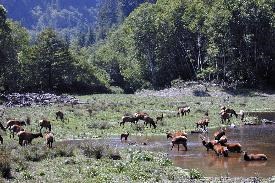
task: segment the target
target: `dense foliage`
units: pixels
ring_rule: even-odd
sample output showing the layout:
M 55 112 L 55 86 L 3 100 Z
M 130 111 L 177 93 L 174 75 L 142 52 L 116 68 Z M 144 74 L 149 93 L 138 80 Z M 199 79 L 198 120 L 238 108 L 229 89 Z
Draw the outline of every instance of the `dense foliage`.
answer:
M 77 5 L 70 1 L 57 1 L 53 4 L 40 1 L 36 1 L 30 7 L 26 6 L 33 1 L 2 1 L 10 9 L 20 2 L 28 9 L 27 13 L 30 17 L 24 15 L 23 11 L 9 11 L 26 18 L 32 25 L 21 22 L 30 30 L 36 30 L 37 36 L 30 35 L 20 24 L 7 20 L 7 14 L 4 8 L 0 8 L 1 15 L 0 20 L 0 51 L 1 63 L 0 82 L 1 90 L 10 91 L 51 90 L 65 92 L 77 92 L 82 91 L 89 92 L 107 92 L 113 86 L 118 86 L 128 93 L 143 88 L 152 88 L 156 89 L 170 86 L 172 81 L 176 79 L 189 80 L 213 80 L 249 86 L 274 86 L 275 72 L 275 50 L 275 25 L 274 0 L 253 0 L 247 1 L 225 0 L 176 0 L 172 1 L 163 0 L 111 0 L 82 2 L 78 6 L 83 8 L 74 9 Z M 73 20 L 67 20 L 66 12 L 70 14 Z M 29 14 L 30 12 L 35 13 L 38 17 Z M 87 8 L 91 10 L 89 15 Z

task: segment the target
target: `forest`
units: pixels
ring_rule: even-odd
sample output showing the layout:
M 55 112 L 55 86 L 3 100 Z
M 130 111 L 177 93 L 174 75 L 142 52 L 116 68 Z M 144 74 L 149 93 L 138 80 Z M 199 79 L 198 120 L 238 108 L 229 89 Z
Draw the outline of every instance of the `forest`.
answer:
M 176 80 L 193 80 L 221 82 L 247 88 L 274 88 L 275 70 L 275 2 L 271 0 L 172 0 L 112 0 L 92 1 L 84 0 L 78 1 L 58 0 L 54 1 L 20 0 L 0 0 L 0 15 L 0 92 L 28 92 L 47 91 L 64 93 L 109 93 L 114 92 L 131 93 L 141 89 L 159 89 L 169 87 Z

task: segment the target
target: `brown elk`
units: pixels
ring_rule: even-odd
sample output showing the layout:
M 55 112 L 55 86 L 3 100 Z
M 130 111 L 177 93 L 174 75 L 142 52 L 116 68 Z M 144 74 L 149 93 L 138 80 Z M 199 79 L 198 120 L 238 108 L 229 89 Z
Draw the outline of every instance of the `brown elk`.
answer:
M 43 137 L 42 133 L 31 133 L 23 131 L 21 131 L 17 134 L 19 138 L 19 144 L 22 146 L 27 144 L 25 143 L 30 144 L 31 144 L 32 140 L 35 138 L 42 137 L 43 139 Z M 23 143 L 24 140 L 24 145 Z
M 179 115 L 183 116 L 186 115 L 190 113 L 190 107 L 188 106 L 184 107 L 178 107 L 178 111 L 177 116 L 181 116 Z
M 21 131 L 24 131 L 23 127 L 18 125 L 13 125 L 10 129 L 10 139 L 12 134 L 13 139 L 14 137 L 14 133 L 16 133 L 16 134 Z
M 219 143 L 224 146 L 225 146 L 225 143 L 227 143 L 227 138 L 224 134 L 218 141 L 218 143 Z
M 249 161 L 263 160 L 267 160 L 267 156 L 264 154 L 249 154 L 249 156 L 245 150 L 244 155 L 244 160 Z
M 146 127 L 149 123 L 150 125 L 150 129 L 151 127 L 152 126 L 153 126 L 155 130 L 156 126 L 156 124 L 154 120 L 150 117 L 149 116 L 145 116 L 144 119 L 144 120 Z
M 209 118 L 204 118 L 202 119 L 197 122 L 196 123 L 197 128 L 199 128 L 199 127 L 205 130 L 206 130 L 206 126 L 207 128 L 209 123 Z
M 169 132 L 165 133 L 167 134 L 167 139 L 170 138 L 174 139 L 172 138 L 179 136 L 183 136 L 187 137 L 187 133 L 180 131 L 176 131 L 175 133 Z
M 227 149 L 230 151 L 228 152 L 235 152 L 240 153 L 243 151 L 241 150 L 242 146 L 238 143 L 225 143 L 224 146 L 228 148 Z
M 163 113 L 162 112 L 161 116 L 156 117 L 156 123 L 158 121 L 162 121 L 163 117 Z
M 135 124 L 136 122 L 137 124 L 138 118 L 136 117 L 128 116 L 124 116 L 123 115 L 122 120 L 120 123 L 120 127 L 122 124 L 124 128 L 124 124 L 127 122 L 130 122 Z
M 64 122 L 64 113 L 60 111 L 59 111 L 55 113 L 56 115 L 56 120 L 60 119 L 60 120 Z
M 220 114 L 221 121 L 222 125 L 224 122 L 225 124 L 227 119 L 228 123 L 230 122 L 230 117 L 229 113 L 225 112 L 226 111 L 221 111 Z
M 45 128 L 49 130 L 50 132 L 51 130 L 51 125 L 50 121 L 46 120 L 47 119 L 43 119 L 39 121 L 40 131 L 41 133 L 42 128 Z
M 208 149 L 214 150 L 214 145 L 218 144 L 218 141 L 217 140 L 213 140 L 206 142 L 205 138 L 206 140 L 206 138 L 201 135 L 200 136 L 200 137 L 202 140 L 203 147 L 204 145 L 207 149 L 208 152 L 210 150 Z
M 215 144 L 213 148 L 217 155 L 217 156 L 222 155 L 225 157 L 228 157 L 228 151 L 227 147 L 225 147 L 220 144 Z
M 47 146 L 50 148 L 52 148 L 53 143 L 54 141 L 54 137 L 53 133 L 49 132 L 46 132 L 45 134 L 45 138 Z
M 123 133 L 122 133 L 120 138 L 122 142 L 123 138 L 124 138 L 126 142 L 129 135 L 129 132 L 125 133 L 127 134 Z
M 26 124 L 26 122 L 25 121 L 13 120 L 9 120 L 7 123 L 6 129 L 8 128 L 12 128 L 10 127 L 14 125 L 25 126 Z
M 178 137 L 174 137 L 172 140 L 172 144 L 171 151 L 176 143 L 178 146 L 178 152 L 179 150 L 179 145 L 181 144 L 185 147 L 185 151 L 187 151 L 187 137 L 185 136 L 176 136 Z

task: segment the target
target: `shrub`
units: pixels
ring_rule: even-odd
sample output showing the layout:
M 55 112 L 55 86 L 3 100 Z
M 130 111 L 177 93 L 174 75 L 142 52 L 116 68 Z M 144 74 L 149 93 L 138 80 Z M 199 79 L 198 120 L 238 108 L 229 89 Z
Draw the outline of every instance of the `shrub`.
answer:
M 196 169 L 190 169 L 189 173 L 190 179 L 201 179 L 203 177 L 201 172 L 200 172 Z

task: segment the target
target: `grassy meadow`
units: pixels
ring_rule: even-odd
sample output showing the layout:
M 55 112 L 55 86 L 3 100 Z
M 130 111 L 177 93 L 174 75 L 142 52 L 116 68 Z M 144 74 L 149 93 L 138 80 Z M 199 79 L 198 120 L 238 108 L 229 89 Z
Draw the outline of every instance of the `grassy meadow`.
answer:
M 228 98 L 220 97 L 198 97 L 192 96 L 170 97 L 145 96 L 139 95 L 111 94 L 106 94 L 83 96 L 77 96 L 84 104 L 78 104 L 73 106 L 70 104 L 61 104 L 42 106 L 15 108 L 6 108 L 1 121 L 4 125 L 7 118 L 15 118 L 24 120 L 28 117 L 31 121 L 31 124 L 25 127 L 26 131 L 39 132 L 38 121 L 43 118 L 51 121 L 52 125 L 52 132 L 54 133 L 56 142 L 53 149 L 49 149 L 45 146 L 44 139 L 41 138 L 33 140 L 33 145 L 25 147 L 20 147 L 18 143 L 18 136 L 11 140 L 8 132 L 0 131 L 4 139 L 4 144 L 0 146 L 0 172 L 3 178 L 0 181 L 9 182 L 80 182 L 104 182 L 187 182 L 191 179 L 197 179 L 206 180 L 199 170 L 189 170 L 175 167 L 165 154 L 133 149 L 129 148 L 125 149 L 119 149 L 111 148 L 102 144 L 88 142 L 79 144 L 62 144 L 62 140 L 73 139 L 107 138 L 111 136 L 115 136 L 119 137 L 121 133 L 128 132 L 132 135 L 164 135 L 168 131 L 182 130 L 189 131 L 195 129 L 195 122 L 202 118 L 205 112 L 208 111 L 210 119 L 210 127 L 221 127 L 219 113 L 221 105 L 229 106 L 237 111 L 241 110 L 248 111 L 272 111 L 275 107 L 275 98 L 250 93 L 249 95 L 243 96 L 232 96 Z M 152 117 L 155 118 L 163 113 L 164 115 L 163 121 L 157 123 L 157 128 L 155 129 L 144 126 L 143 122 L 139 121 L 137 125 L 133 125 L 126 123 L 124 128 L 119 125 L 122 116 L 126 114 L 132 114 L 139 111 L 146 112 Z M 181 117 L 177 117 L 177 107 L 187 105 L 191 107 L 191 111 L 189 115 Z M 65 122 L 55 120 L 55 112 L 61 110 L 65 115 Z M 235 124 L 240 124 L 241 120 L 234 117 L 230 121 Z

